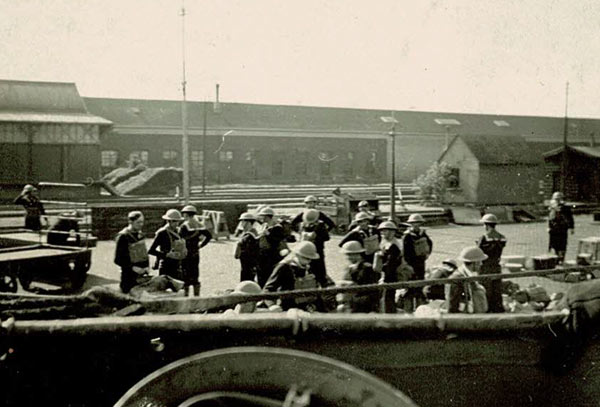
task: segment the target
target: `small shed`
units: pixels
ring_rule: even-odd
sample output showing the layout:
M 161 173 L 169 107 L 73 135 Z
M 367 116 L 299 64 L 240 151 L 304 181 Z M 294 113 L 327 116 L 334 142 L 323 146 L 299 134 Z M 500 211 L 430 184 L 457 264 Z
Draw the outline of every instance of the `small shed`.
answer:
M 600 147 L 592 146 L 567 146 L 565 156 L 565 148 L 561 147 L 547 152 L 543 154 L 545 165 L 546 178 L 549 179 L 552 189 L 547 191 L 548 195 L 553 191 L 558 191 L 562 190 L 562 181 L 563 161 L 566 157 L 565 163 L 566 165 L 565 190 L 564 188 L 565 199 L 572 201 L 595 203 L 600 203 Z
M 451 167 L 453 174 L 453 184 L 449 189 L 445 200 L 450 203 L 471 203 L 482 205 L 526 204 L 538 202 L 542 198 L 540 194 L 540 185 L 544 178 L 544 169 L 542 156 L 533 150 L 521 135 L 457 135 L 439 158 L 437 162 L 445 162 Z

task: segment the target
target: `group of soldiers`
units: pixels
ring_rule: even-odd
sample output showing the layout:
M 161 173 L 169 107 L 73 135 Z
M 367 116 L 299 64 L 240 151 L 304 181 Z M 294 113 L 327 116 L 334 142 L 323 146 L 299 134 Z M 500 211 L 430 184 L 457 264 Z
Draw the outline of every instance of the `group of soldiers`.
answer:
M 386 283 L 434 278 L 447 278 L 471 276 L 477 273 L 500 273 L 500 258 L 506 242 L 505 237 L 496 231 L 497 218 L 489 213 L 481 219 L 487 231 L 479 240 L 477 246 L 465 248 L 458 258 L 461 262 L 460 268 L 455 260 L 449 259 L 432 273 L 426 273 L 426 262 L 433 249 L 433 241 L 422 227 L 425 221 L 421 214 L 411 214 L 405 224 L 399 225 L 389 220 L 383 221 L 369 207 L 368 202 L 362 201 L 348 231 L 338 243 L 347 260 L 343 279 L 336 284 L 341 286 Z M 237 233 L 240 237 L 236 247 L 235 257 L 239 259 L 241 268 L 240 280 L 250 287 L 249 281 L 254 282 L 253 291 L 261 290 L 271 292 L 330 287 L 336 285 L 326 271 L 324 244 L 330 239 L 329 232 L 336 226 L 329 217 L 315 208 L 317 200 L 313 195 L 305 198 L 305 209 L 291 221 L 292 229 L 297 232 L 300 241 L 290 250 L 284 237 L 284 227 L 273 220 L 273 209 L 261 206 L 255 214 L 248 212 L 241 215 Z M 357 292 L 338 296 L 337 300 L 318 296 L 301 296 L 286 298 L 279 304 L 283 310 L 294 308 L 323 311 L 354 312 L 375 312 L 396 313 L 399 309 L 410 312 L 432 299 L 445 299 L 449 312 L 499 312 L 503 310 L 500 288 L 495 280 L 486 287 L 469 283 L 451 285 L 440 291 L 434 287 L 404 289 L 398 296 L 395 289 L 376 291 Z M 482 301 L 477 295 L 477 289 L 486 293 Z M 402 234 L 399 226 L 408 227 Z
M 169 209 L 162 217 L 165 221 L 165 225 L 156 231 L 153 242 L 147 251 L 143 231 L 144 217 L 141 211 L 133 211 L 128 214 L 128 226 L 119 232 L 117 236 L 114 261 L 121 269 L 120 289 L 125 293 L 140 293 L 144 291 L 163 291 L 169 289 L 176 291 L 183 289 L 186 295 L 200 296 L 199 264 L 200 260 L 199 250 L 212 240 L 212 235 L 197 218 L 197 209 L 192 205 L 187 205 L 180 211 L 176 209 Z M 150 276 L 150 268 L 149 255 L 155 256 L 156 261 L 151 268 L 158 269 L 158 277 Z
M 343 278 L 337 285 L 358 285 L 444 278 L 467 277 L 479 274 L 497 274 L 501 272 L 500 260 L 507 239 L 495 229 L 499 219 L 494 214 L 486 214 L 480 219 L 486 231 L 477 241 L 475 246 L 464 248 L 456 259 L 447 259 L 439 266 L 427 271 L 426 262 L 433 250 L 433 242 L 423 228 L 424 218 L 419 214 L 411 214 L 406 223 L 398 224 L 390 220 L 383 220 L 369 208 L 368 202 L 362 201 L 348 231 L 338 244 L 347 261 Z M 234 256 L 240 263 L 240 279 L 245 293 L 271 292 L 331 287 L 337 284 L 328 276 L 325 259 L 325 245 L 336 225 L 326 214 L 316 209 L 317 199 L 313 196 L 306 196 L 304 210 L 287 223 L 277 219 L 272 208 L 262 205 L 254 212 L 242 213 L 235 235 L 239 237 Z M 156 232 L 150 248 L 146 249 L 143 230 L 144 216 L 139 210 L 128 213 L 128 225 L 117 236 L 114 262 L 122 269 L 120 287 L 123 292 L 159 291 L 170 288 L 174 291 L 184 289 L 186 295 L 200 295 L 199 267 L 199 252 L 212 238 L 211 234 L 198 219 L 196 207 L 188 205 L 181 209 L 169 209 L 162 217 L 166 224 Z M 342 295 L 335 299 L 318 296 L 300 296 L 284 298 L 278 305 L 281 309 L 297 308 L 324 311 L 396 313 L 399 309 L 410 312 L 432 300 L 444 300 L 447 312 L 504 312 L 500 279 L 492 279 L 477 283 L 473 282 L 397 290 L 368 291 Z M 573 216 L 559 191 L 552 195 L 548 222 L 549 250 L 554 250 L 560 262 L 564 261 L 569 230 L 573 233 L 574 227 Z M 27 185 L 16 201 L 26 206 L 26 228 L 38 230 L 44 210 L 33 186 Z M 299 241 L 292 248 L 288 248 L 289 229 L 296 231 Z M 151 277 L 149 255 L 157 259 L 151 267 L 158 270 L 158 277 Z

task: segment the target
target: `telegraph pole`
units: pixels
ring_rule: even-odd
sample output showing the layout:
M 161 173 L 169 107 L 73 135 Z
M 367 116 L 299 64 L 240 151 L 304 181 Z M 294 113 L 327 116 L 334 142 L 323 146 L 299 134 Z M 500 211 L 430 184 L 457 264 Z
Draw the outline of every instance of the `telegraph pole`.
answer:
M 569 81 L 566 84 L 565 117 L 564 115 L 563 143 L 563 150 L 561 166 L 561 190 L 565 199 L 566 199 L 567 168 L 568 168 L 568 151 L 567 153 L 568 144 L 567 140 L 568 136 L 568 105 L 569 85 Z
M 180 14 L 182 18 L 182 102 L 181 106 L 182 118 L 182 156 L 183 178 L 183 197 L 185 205 L 189 203 L 190 193 L 189 155 L 189 142 L 187 128 L 187 118 L 186 83 L 185 49 L 185 17 L 186 13 L 184 4 L 184 0 L 182 0 L 182 6 Z

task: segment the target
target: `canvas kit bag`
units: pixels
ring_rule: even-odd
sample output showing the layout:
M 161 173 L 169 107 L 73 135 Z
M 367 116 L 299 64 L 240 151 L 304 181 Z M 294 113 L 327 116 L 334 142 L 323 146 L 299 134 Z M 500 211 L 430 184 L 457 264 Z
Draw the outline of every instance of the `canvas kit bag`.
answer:
M 415 255 L 418 257 L 427 257 L 430 253 L 431 249 L 427 240 L 424 236 L 414 241 L 414 245 Z

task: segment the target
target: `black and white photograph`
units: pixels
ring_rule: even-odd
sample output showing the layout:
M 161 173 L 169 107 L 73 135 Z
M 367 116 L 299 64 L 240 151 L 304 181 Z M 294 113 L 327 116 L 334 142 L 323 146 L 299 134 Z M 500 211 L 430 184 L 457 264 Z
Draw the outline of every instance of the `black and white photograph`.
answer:
M 8 406 L 129 407 L 295 407 L 600 406 L 600 2 L 592 0 L 0 0 L 0 404 Z

